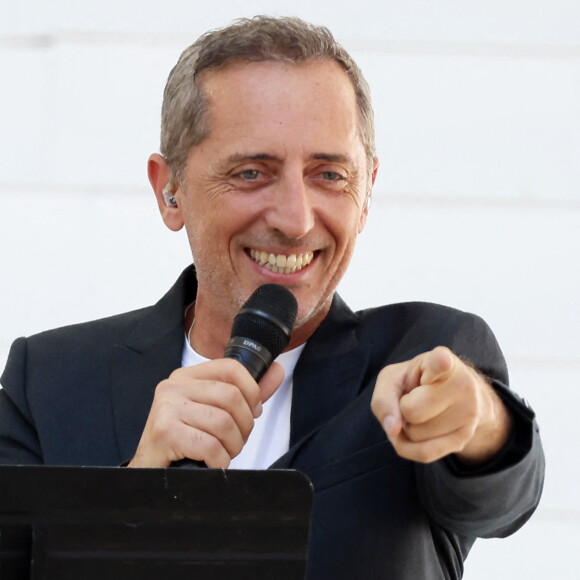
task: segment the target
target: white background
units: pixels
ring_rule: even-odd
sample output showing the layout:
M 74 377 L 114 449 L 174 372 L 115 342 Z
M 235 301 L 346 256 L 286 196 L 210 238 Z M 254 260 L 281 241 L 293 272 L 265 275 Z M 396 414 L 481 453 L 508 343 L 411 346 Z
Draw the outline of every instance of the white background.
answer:
M 580 259 L 580 5 L 577 0 L 360 0 L 350 2 L 300 0 L 190 1 L 101 0 L 97 2 L 0 0 L 0 367 L 4 363 L 12 339 L 45 329 L 136 308 L 156 301 L 190 260 L 185 237 L 163 229 L 145 174 L 146 157 L 157 149 L 161 95 L 168 72 L 183 48 L 208 28 L 225 25 L 237 17 L 263 13 L 298 16 L 329 27 L 360 63 L 372 87 L 378 125 L 378 148 L 382 163 L 369 223 L 341 292 L 354 308 L 405 300 L 437 301 L 481 314 L 494 328 L 511 367 L 512 387 L 528 399 L 538 412 L 547 456 L 547 480 L 541 506 L 527 526 L 508 540 L 480 540 L 467 560 L 465 579 L 578 579 L 575 567 L 580 541 L 580 469 L 578 447 L 578 408 L 580 404 Z

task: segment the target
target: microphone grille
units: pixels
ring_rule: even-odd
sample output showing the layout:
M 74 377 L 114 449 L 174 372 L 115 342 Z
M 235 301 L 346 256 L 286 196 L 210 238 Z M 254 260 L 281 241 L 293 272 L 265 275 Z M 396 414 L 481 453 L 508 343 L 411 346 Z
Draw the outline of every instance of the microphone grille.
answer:
M 297 301 L 291 292 L 283 286 L 272 284 L 267 284 L 259 287 L 248 299 L 234 319 L 232 330 L 232 336 L 249 338 L 261 344 L 272 354 L 273 358 L 277 357 L 288 344 L 297 313 Z

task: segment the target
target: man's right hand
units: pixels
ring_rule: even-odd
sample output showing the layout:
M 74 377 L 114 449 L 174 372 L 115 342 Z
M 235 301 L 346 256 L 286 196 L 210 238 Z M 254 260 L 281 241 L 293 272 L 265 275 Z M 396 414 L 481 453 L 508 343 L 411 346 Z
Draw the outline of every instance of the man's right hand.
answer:
M 258 385 L 243 365 L 232 359 L 217 359 L 199 365 L 177 369 L 157 386 L 150 412 L 135 455 L 128 467 L 166 467 L 179 460 L 187 458 L 204 462 L 209 468 L 227 468 L 232 458 L 240 453 L 254 425 L 254 420 L 262 413 L 262 403 L 269 399 L 281 384 L 284 377 L 283 368 L 274 361 Z

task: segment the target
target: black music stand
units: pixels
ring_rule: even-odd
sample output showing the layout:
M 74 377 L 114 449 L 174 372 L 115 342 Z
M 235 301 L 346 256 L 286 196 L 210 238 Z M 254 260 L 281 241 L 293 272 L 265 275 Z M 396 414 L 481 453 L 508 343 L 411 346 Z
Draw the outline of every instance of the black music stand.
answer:
M 281 470 L 249 471 L 226 470 L 141 469 L 92 467 L 2 466 L 0 470 L 0 579 L 5 580 L 182 580 L 302 580 L 305 574 L 312 487 L 307 477 L 298 472 Z

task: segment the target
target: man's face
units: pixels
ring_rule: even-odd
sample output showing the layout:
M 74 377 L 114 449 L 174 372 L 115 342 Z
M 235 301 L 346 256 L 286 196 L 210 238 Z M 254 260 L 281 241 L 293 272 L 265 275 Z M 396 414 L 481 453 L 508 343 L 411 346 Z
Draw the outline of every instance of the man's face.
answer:
M 221 69 L 202 72 L 202 82 L 209 105 L 209 136 L 190 150 L 181 188 L 175 193 L 188 235 L 199 281 L 196 316 L 210 317 L 216 330 L 223 326 L 229 331 L 232 318 L 251 293 L 263 283 L 281 284 L 292 291 L 299 303 L 297 325 L 292 344 L 298 344 L 307 338 L 327 313 L 333 293 L 351 258 L 357 235 L 363 228 L 366 217 L 366 196 L 371 184 L 365 153 L 360 137 L 359 120 L 354 91 L 347 75 L 335 62 L 314 61 L 298 65 L 278 62 L 236 63 Z

